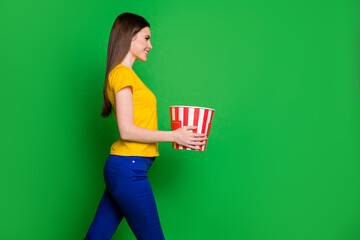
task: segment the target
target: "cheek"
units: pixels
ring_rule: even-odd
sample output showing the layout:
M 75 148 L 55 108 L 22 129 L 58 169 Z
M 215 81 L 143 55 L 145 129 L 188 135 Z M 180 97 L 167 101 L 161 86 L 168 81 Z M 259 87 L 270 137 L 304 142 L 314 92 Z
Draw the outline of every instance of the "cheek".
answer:
M 140 43 L 137 43 L 136 47 L 137 51 L 144 51 L 145 47 L 146 47 L 146 43 L 142 42 L 138 42 Z
M 146 42 L 142 41 L 136 41 L 138 42 L 134 42 L 132 46 L 132 48 L 133 52 L 137 54 L 138 55 L 143 53 L 145 48 L 146 48 L 147 44 L 146 46 Z

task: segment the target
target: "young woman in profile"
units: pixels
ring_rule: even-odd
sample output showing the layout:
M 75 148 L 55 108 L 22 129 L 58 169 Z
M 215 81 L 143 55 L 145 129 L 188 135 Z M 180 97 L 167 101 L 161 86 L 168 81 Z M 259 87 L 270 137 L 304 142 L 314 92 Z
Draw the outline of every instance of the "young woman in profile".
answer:
M 106 187 L 98 207 L 93 221 L 88 230 L 85 240 L 110 240 L 124 216 L 136 239 L 145 240 L 160 240 L 165 239 L 161 226 L 153 193 L 147 174 L 155 159 L 159 155 L 158 142 L 175 142 L 181 145 L 195 149 L 200 149 L 199 145 L 204 145 L 206 140 L 205 134 L 193 133 L 194 126 L 186 126 L 173 131 L 158 131 L 156 97 L 139 78 L 132 68 L 135 60 L 146 62 L 149 51 L 152 47 L 150 40 L 151 36 L 150 25 L 143 17 L 130 13 L 123 13 L 116 18 L 111 30 L 108 48 L 105 81 L 103 92 L 103 105 L 101 117 L 109 117 L 112 108 L 120 135 L 118 140 L 112 144 L 109 155 L 104 167 L 104 178 Z

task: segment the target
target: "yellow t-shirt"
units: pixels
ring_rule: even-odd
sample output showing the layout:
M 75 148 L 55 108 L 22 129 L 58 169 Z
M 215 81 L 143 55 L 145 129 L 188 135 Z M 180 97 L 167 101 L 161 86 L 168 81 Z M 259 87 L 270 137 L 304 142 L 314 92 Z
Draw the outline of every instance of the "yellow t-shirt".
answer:
M 108 98 L 112 106 L 114 113 L 116 124 L 117 122 L 115 100 L 115 93 L 127 86 L 132 86 L 133 98 L 134 120 L 134 125 L 153 130 L 158 130 L 157 111 L 157 103 L 155 95 L 152 92 L 141 80 L 132 69 L 119 63 L 118 65 L 114 67 L 109 74 L 108 78 L 107 91 Z M 140 156 L 153 157 L 159 156 L 158 143 L 148 143 L 128 141 L 123 140 L 120 135 L 118 140 L 112 144 L 109 154 L 125 156 Z

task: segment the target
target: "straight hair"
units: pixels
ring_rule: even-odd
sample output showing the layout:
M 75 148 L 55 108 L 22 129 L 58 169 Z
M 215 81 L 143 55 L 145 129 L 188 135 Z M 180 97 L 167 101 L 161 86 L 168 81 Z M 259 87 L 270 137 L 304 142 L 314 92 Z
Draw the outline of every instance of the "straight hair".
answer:
M 116 66 L 121 63 L 130 50 L 132 38 L 142 29 L 145 27 L 149 27 L 150 29 L 150 24 L 142 17 L 132 13 L 126 12 L 119 15 L 115 20 L 112 26 L 108 43 L 107 58 L 105 78 L 104 86 L 103 91 L 103 103 L 101 115 L 104 118 L 108 117 L 111 113 L 112 107 L 107 95 L 108 76 L 112 69 Z

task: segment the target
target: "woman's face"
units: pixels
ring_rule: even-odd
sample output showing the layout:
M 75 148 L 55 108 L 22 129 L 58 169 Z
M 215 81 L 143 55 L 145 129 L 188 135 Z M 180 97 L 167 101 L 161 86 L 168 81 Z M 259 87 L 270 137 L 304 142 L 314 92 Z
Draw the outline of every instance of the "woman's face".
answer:
M 147 60 L 147 55 L 150 49 L 152 49 L 152 44 L 151 46 L 150 39 L 151 35 L 149 26 L 142 29 L 133 37 L 130 49 L 130 53 L 137 59 L 144 62 Z

